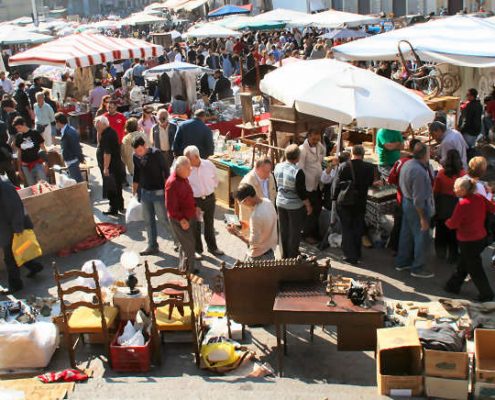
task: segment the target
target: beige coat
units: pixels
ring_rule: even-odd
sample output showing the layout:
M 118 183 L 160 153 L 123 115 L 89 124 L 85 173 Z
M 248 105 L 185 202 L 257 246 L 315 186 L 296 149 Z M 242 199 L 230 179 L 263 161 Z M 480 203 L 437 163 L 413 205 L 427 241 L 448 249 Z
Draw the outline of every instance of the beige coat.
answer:
M 134 151 L 132 147 L 133 140 L 138 137 L 142 137 L 145 141 L 148 147 L 150 146 L 150 142 L 148 136 L 144 132 L 140 131 L 135 131 L 137 132 L 132 132 L 125 135 L 122 142 L 121 149 L 121 155 L 130 175 L 134 175 L 134 170 L 133 157 Z
M 260 183 L 256 176 L 254 168 L 248 174 L 244 176 L 240 183 L 241 184 L 249 184 L 253 186 L 257 194 L 260 198 L 264 197 L 262 188 Z M 269 198 L 275 206 L 277 192 L 275 179 L 272 173 L 269 178 Z M 250 208 L 240 205 L 239 206 L 239 219 L 244 222 L 249 223 L 251 212 Z

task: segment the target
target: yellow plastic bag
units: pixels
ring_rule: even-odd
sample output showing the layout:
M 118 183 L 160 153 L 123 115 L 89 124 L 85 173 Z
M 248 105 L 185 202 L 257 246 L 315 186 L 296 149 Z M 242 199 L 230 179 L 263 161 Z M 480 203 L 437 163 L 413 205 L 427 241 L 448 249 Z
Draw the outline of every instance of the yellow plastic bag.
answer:
M 20 233 L 15 233 L 13 238 L 12 249 L 13 254 L 18 268 L 27 262 L 37 258 L 42 255 L 42 250 L 34 232 L 32 229 L 27 229 Z
M 204 345 L 201 350 L 201 355 L 203 359 L 205 366 L 209 369 L 213 369 L 217 368 L 230 366 L 234 364 L 239 360 L 239 356 L 235 350 L 235 346 L 231 343 L 225 342 L 220 343 L 213 343 Z

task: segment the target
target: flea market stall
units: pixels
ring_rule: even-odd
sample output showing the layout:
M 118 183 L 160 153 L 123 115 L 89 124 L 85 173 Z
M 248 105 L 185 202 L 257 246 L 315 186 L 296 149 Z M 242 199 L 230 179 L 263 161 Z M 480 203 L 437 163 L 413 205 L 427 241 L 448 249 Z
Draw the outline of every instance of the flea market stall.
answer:
M 59 98 L 59 105 L 61 110 L 71 110 L 72 116 L 76 121 L 76 125 L 81 128 L 81 135 L 86 134 L 90 126 L 88 122 L 91 118 L 90 108 L 88 104 L 88 93 L 93 88 L 94 77 L 92 67 L 114 61 L 128 59 L 157 57 L 163 50 L 162 46 L 131 38 L 111 38 L 103 35 L 86 33 L 67 36 L 14 55 L 9 60 L 9 66 L 29 65 L 36 64 L 70 68 L 75 69 L 74 83 L 75 91 L 73 98 Z M 64 86 L 64 82 L 60 82 L 60 86 Z M 63 87 L 59 90 L 63 93 Z

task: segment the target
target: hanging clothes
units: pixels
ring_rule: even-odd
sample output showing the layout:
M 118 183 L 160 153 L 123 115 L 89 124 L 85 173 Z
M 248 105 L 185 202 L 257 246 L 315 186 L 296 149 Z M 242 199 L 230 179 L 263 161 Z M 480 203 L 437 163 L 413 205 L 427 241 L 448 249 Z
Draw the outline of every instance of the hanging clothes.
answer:
M 180 95 L 184 97 L 185 98 L 186 96 L 184 84 L 181 74 L 177 71 L 173 71 L 171 77 L 170 76 L 171 92 L 172 98 L 175 98 L 176 95 Z
M 171 87 L 171 83 L 169 75 L 165 72 L 160 77 L 158 83 L 159 94 L 160 102 L 163 103 L 167 103 L 171 101 L 172 95 Z
M 183 71 L 181 74 L 185 87 L 187 105 L 188 104 L 190 108 L 197 100 L 197 76 L 195 72 L 189 71 Z

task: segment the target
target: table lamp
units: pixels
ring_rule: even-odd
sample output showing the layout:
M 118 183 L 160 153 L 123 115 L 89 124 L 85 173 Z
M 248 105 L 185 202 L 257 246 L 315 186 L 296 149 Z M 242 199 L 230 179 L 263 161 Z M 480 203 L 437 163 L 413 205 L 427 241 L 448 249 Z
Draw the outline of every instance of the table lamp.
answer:
M 139 293 L 139 289 L 135 288 L 138 282 L 137 278 L 136 278 L 134 269 L 140 264 L 140 260 L 139 256 L 136 252 L 132 251 L 127 251 L 122 254 L 120 261 L 123 268 L 127 271 L 128 277 L 126 283 L 130 290 L 129 295 L 135 295 Z

